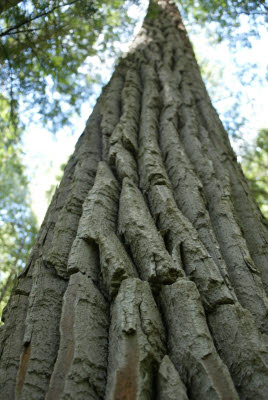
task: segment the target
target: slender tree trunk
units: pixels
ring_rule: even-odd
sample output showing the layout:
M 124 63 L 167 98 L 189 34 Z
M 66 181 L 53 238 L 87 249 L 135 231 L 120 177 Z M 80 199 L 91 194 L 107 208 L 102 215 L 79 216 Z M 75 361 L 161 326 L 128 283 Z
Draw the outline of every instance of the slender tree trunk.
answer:
M 152 0 L 143 26 L 127 56 L 122 59 L 98 101 L 65 171 L 64 176 L 49 208 L 27 267 L 19 278 L 4 314 L 4 324 L 1 328 L 1 391 L 4 399 L 28 400 L 87 399 L 199 399 L 268 399 L 267 308 L 268 271 L 267 260 L 267 227 L 252 197 L 222 125 L 208 97 L 188 38 L 177 8 L 168 0 Z

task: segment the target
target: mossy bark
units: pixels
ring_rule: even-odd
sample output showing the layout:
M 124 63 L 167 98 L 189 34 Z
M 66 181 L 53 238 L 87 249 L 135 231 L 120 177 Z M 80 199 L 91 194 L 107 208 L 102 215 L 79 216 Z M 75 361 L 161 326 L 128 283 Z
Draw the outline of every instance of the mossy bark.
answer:
M 267 305 L 268 275 L 267 226 L 250 193 L 227 136 L 204 87 L 191 45 L 177 9 L 170 0 L 151 0 L 149 11 L 140 32 L 126 56 L 120 62 L 109 83 L 104 89 L 66 167 L 64 176 L 48 210 L 27 267 L 18 279 L 3 317 L 5 324 L 1 326 L 0 393 L 5 400 L 94 399 L 205 399 L 268 399 Z

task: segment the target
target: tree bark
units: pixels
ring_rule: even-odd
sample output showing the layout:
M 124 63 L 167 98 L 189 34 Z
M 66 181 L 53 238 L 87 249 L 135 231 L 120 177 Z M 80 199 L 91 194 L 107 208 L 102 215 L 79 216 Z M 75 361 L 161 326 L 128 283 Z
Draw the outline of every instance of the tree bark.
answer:
M 81 399 L 229 399 L 268 399 L 267 309 L 268 301 L 267 226 L 250 193 L 227 136 L 204 87 L 192 48 L 177 8 L 168 0 L 152 0 L 142 28 L 128 53 L 120 62 L 98 101 L 65 171 L 64 176 L 48 210 L 27 267 L 20 276 L 3 316 L 4 324 L 1 328 L 0 390 L 5 399 L 28 400 Z

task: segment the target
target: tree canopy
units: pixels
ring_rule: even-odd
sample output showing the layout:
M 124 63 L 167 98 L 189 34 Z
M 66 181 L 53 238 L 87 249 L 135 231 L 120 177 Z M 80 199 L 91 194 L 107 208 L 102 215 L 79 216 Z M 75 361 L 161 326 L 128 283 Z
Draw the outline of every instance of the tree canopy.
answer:
M 0 96 L 0 115 L 2 139 L 0 142 L 0 228 L 1 232 L 0 239 L 0 313 L 8 298 L 13 284 L 14 276 L 23 269 L 27 261 L 37 233 L 37 224 L 36 219 L 31 209 L 31 202 L 29 197 L 28 182 L 22 158 L 22 149 L 18 134 L 14 130 L 11 124 L 8 113 L 8 101 L 2 96 Z
M 79 112 L 82 102 L 89 96 L 92 82 L 98 78 L 92 75 L 88 61 L 88 57 L 106 50 L 116 53 L 115 41 L 129 32 L 133 26 L 133 21 L 129 17 L 127 12 L 130 4 L 140 2 L 133 0 L 112 0 L 108 1 L 92 0 L 58 0 L 54 1 L 26 0 L 22 1 L 2 2 L 2 11 L 5 7 L 6 2 L 10 7 L 0 14 L 0 61 L 1 69 L 0 76 L 2 89 L 10 103 L 10 114 L 12 118 L 20 102 L 20 109 L 31 110 L 35 113 L 39 113 L 44 123 L 55 128 L 69 122 L 70 113 Z M 234 40 L 234 36 L 247 45 L 251 35 L 258 35 L 258 25 L 267 22 L 267 6 L 265 1 L 261 0 L 256 1 L 218 0 L 211 1 L 203 0 L 196 1 L 188 0 L 177 1 L 186 20 L 204 24 L 211 29 L 211 22 L 214 23 L 213 33 L 220 39 L 226 38 Z M 246 16 L 250 27 L 246 33 L 240 34 L 241 16 Z
M 90 65 L 85 64 L 86 58 L 106 49 L 114 51 L 113 42 L 128 29 L 130 20 L 127 15 L 127 2 L 120 0 L 104 1 L 94 0 L 78 0 L 68 1 L 64 0 L 46 1 L 27 0 L 21 2 L 15 7 L 10 8 L 2 13 L 0 20 L 0 45 L 1 85 L 7 98 L 10 102 L 10 117 L 23 101 L 21 109 L 32 110 L 40 115 L 46 124 L 53 124 L 54 129 L 60 125 L 68 123 L 69 116 L 74 110 L 78 112 L 83 101 L 89 96 L 92 82 L 96 79 L 90 72 Z
M 259 36 L 259 28 L 260 24 L 267 25 L 268 19 L 268 6 L 266 0 L 240 1 L 242 0 L 197 0 L 181 0 L 176 2 L 181 5 L 185 17 L 191 15 L 192 18 L 200 24 L 204 25 L 206 24 L 215 23 L 214 30 L 217 34 L 217 39 L 219 40 L 228 39 L 233 45 L 239 41 L 241 45 L 250 45 L 250 36 Z M 243 21 L 247 21 L 249 28 L 247 32 L 241 33 L 240 29 Z

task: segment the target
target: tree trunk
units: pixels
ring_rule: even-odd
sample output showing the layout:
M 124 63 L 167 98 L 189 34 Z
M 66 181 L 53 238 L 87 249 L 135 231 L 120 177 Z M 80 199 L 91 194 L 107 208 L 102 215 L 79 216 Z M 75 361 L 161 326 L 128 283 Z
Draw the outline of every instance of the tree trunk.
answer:
M 64 176 L 48 210 L 28 265 L 19 278 L 4 314 L 5 323 L 1 328 L 1 391 L 4 399 L 28 400 L 87 399 L 205 399 L 268 399 L 267 308 L 268 273 L 267 258 L 267 226 L 252 197 L 223 127 L 208 97 L 188 38 L 177 8 L 168 0 L 152 0 L 143 27 L 127 55 L 120 62 L 109 83 L 104 89 L 66 167 Z

